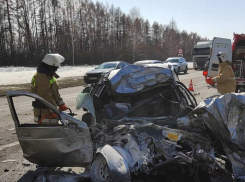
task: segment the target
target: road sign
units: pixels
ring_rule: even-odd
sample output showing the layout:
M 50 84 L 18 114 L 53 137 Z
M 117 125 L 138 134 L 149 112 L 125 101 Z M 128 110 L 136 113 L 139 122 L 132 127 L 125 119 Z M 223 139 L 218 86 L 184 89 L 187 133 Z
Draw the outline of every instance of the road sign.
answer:
M 183 50 L 181 49 L 179 49 L 179 54 L 183 54 Z

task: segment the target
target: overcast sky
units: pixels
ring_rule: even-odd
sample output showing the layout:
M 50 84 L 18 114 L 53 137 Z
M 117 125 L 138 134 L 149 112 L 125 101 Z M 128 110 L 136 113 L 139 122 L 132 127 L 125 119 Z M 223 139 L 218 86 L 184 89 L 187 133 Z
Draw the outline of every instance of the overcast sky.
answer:
M 245 33 L 245 0 L 97 0 L 103 4 L 108 3 L 109 5 L 113 4 L 115 7 L 119 7 L 124 13 L 128 14 L 131 8 L 135 7 L 139 8 L 142 17 L 149 20 L 151 24 L 155 21 L 162 24 L 168 24 L 172 17 L 176 21 L 179 30 L 186 30 L 189 32 L 196 32 L 203 37 L 206 37 L 213 40 L 213 37 L 219 37 L 233 39 L 233 32 L 238 33 Z M 96 0 L 92 1 L 96 3 Z

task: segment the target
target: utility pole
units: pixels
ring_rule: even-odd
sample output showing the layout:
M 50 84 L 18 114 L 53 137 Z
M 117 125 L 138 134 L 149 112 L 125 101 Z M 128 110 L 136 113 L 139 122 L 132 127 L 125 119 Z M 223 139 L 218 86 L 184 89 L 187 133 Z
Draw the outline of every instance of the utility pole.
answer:
M 75 12 L 74 5 L 74 1 L 72 0 L 70 2 L 70 11 L 71 25 L 71 34 L 72 48 L 72 62 L 73 66 L 75 66 L 74 59 L 74 10 Z

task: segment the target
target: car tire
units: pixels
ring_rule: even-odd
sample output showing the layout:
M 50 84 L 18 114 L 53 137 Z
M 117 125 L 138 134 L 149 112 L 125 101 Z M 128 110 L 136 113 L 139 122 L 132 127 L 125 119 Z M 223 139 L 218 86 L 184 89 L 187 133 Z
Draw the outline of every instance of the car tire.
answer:
M 184 69 L 184 74 L 187 74 L 188 69 L 186 65 L 185 71 Z
M 111 176 L 110 172 L 109 167 L 105 158 L 102 154 L 99 154 L 95 159 L 93 163 L 92 164 L 90 172 L 90 177 L 92 182 L 108 182 L 113 181 L 111 177 Z

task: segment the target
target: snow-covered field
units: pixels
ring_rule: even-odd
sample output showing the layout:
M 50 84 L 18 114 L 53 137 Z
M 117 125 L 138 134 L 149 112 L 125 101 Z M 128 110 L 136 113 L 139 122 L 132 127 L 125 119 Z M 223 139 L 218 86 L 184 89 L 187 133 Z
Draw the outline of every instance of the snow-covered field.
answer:
M 26 67 L 0 67 L 0 85 L 20 84 L 26 83 L 30 83 L 32 78 L 32 77 L 36 71 L 36 68 Z M 84 76 L 85 73 L 90 70 L 94 69 L 97 66 L 74 66 L 76 67 L 68 66 L 63 66 L 58 69 L 57 73 L 61 78 L 79 76 Z
M 6 85 L 17 84 L 30 83 L 32 78 L 32 77 L 36 71 L 36 66 L 35 68 L 27 67 L 0 67 L 0 85 Z M 89 66 L 63 66 L 58 69 L 57 73 L 61 78 L 79 76 L 84 76 L 86 72 L 95 68 L 97 66 L 95 65 Z M 193 68 L 193 63 L 189 61 L 188 66 L 189 68 Z

